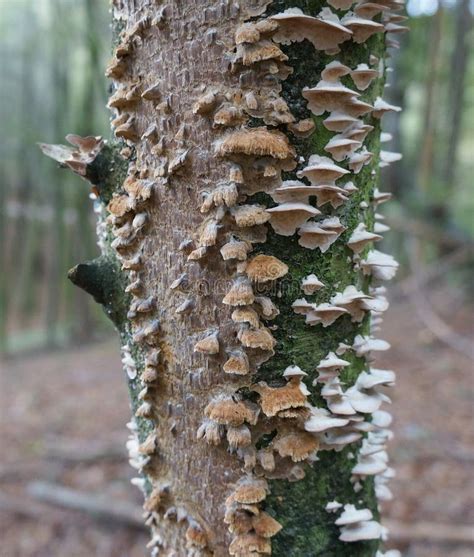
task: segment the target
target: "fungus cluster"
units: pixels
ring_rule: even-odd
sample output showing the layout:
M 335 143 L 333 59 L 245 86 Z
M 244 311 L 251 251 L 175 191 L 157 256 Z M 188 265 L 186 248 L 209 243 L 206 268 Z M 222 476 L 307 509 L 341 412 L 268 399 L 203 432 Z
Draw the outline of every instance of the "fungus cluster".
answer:
M 261 16 L 268 2 L 261 0 L 255 12 L 242 9 L 229 56 L 228 78 L 221 85 L 186 89 L 193 100 L 186 116 L 204 122 L 214 138 L 211 154 L 221 170 L 220 180 L 201 179 L 209 170 L 198 163 L 200 145 L 189 140 L 189 121 L 172 115 L 177 103 L 164 82 L 149 79 L 148 72 L 132 72 L 130 62 L 149 37 L 162 33 L 174 15 L 167 4 L 135 22 L 128 21 L 106 73 L 115 83 L 109 102 L 115 136 L 123 143 L 122 156 L 130 161 L 123 187 L 108 201 L 106 228 L 114 237 L 111 245 L 128 279 L 130 335 L 123 347 L 123 363 L 129 378 L 138 388 L 138 404 L 130 427 L 129 451 L 131 464 L 140 472 L 148 472 L 158 450 L 156 393 L 165 365 L 161 302 L 146 278 L 148 258 L 152 256 L 144 236 L 157 217 L 158 191 L 170 192 L 174 178 L 185 177 L 189 168 L 196 164 L 200 181 L 198 213 L 193 236 L 179 238 L 180 269 L 166 288 L 174 318 L 190 324 L 200 300 L 185 291 L 202 270 L 221 269 L 227 280 L 215 315 L 227 315 L 192 331 L 191 365 L 207 370 L 219 366 L 219 380 L 198 397 L 203 417 L 196 433 L 199 440 L 216 450 L 226 449 L 241 460 L 241 478 L 230 485 L 223 519 L 231 535 L 229 554 L 244 557 L 271 553 L 271 539 L 283 527 L 264 510 L 269 478 L 299 481 L 305 476 L 305 464 L 315 461 L 319 450 L 339 451 L 350 444 L 359 447 L 352 472 L 354 492 L 358 492 L 367 477 L 375 476 L 376 496 L 383 501 L 391 495 L 386 483 L 393 474 L 386 461 L 389 417 L 380 404 L 390 401 L 383 390 L 394 383 L 394 373 L 372 367 L 372 352 L 388 348 L 386 342 L 372 338 L 388 305 L 383 287 L 374 284 L 365 292 L 365 275 L 376 281 L 390 280 L 398 269 L 394 258 L 372 248 L 386 228 L 377 212 L 374 227 L 366 217 L 390 196 L 376 189 L 370 200 L 359 195 L 357 176 L 375 157 L 363 143 L 383 114 L 399 110 L 378 97 L 372 105 L 362 99 L 384 72 L 384 61 L 367 53 L 367 59 L 350 67 L 336 60 L 345 43 L 364 43 L 375 34 L 403 32 L 400 16 L 392 14 L 402 8 L 402 0 L 385 0 L 381 4 L 333 0 L 315 17 L 293 8 L 269 17 Z M 339 318 L 358 323 L 371 316 L 371 333 L 340 340 L 313 371 L 290 364 L 274 382 L 257 381 L 254 377 L 260 365 L 273 356 L 276 344 L 272 322 L 279 313 L 273 294 L 290 270 L 282 255 L 260 249 L 269 233 L 297 239 L 298 245 L 320 257 L 336 245 L 342 245 L 359 278 L 354 284 L 342 283 L 337 291 L 312 273 L 301 279 L 304 296 L 293 301 L 292 309 L 311 326 L 331 327 Z M 165 543 L 156 526 L 165 519 L 183 526 L 189 555 L 208 555 L 213 546 L 206 523 L 190 505 L 175 499 L 170 483 L 154 480 L 147 492 L 144 511 L 154 533 L 150 545 L 156 556 Z M 284 45 L 304 41 L 335 59 L 324 67 L 318 82 L 298 92 L 313 117 L 299 120 L 293 115 L 282 93 L 282 83 L 292 72 Z M 336 514 L 342 542 L 384 538 L 386 533 L 368 509 L 360 509 L 332 501 L 326 509 Z M 54 153 L 57 159 L 82 174 L 101 148 L 100 138 L 72 139 L 75 149 Z M 331 136 L 318 152 L 299 159 L 290 137 L 305 138 L 316 132 L 318 119 Z M 354 383 L 346 386 L 340 376 L 355 358 L 366 358 L 367 366 Z M 357 204 L 362 222 L 350 225 L 344 215 Z M 400 158 L 398 154 L 383 150 L 380 161 L 381 168 Z M 149 421 L 147 438 L 138 439 L 138 420 Z M 273 200 L 272 207 L 248 198 L 263 193 Z M 308 401 L 312 392 L 321 394 L 323 407 L 315 407 Z M 282 172 L 293 172 L 294 179 L 282 180 Z M 145 491 L 145 481 L 139 477 L 133 481 Z M 318 373 L 309 387 L 307 372 Z M 215 39 L 215 30 L 208 31 L 210 45 Z M 172 80 L 187 79 L 185 72 Z M 144 366 L 136 364 L 138 352 Z
M 298 7 L 264 19 L 245 23 L 236 31 L 232 71 L 241 73 L 241 91 L 207 91 L 196 102 L 193 109 L 223 131 L 215 144 L 215 154 L 230 163 L 229 182 L 206 193 L 202 211 L 212 215 L 212 244 L 220 245 L 220 255 L 236 269 L 233 281 L 222 302 L 232 309 L 231 320 L 237 327 L 236 338 L 241 345 L 220 347 L 229 355 L 222 368 L 227 375 L 252 376 L 259 364 L 273 354 L 275 342 L 270 329 L 260 322 L 273 318 L 278 312 L 268 297 L 262 305 L 253 287 L 280 280 L 289 270 L 284 261 L 269 255 L 250 256 L 255 244 L 265 242 L 269 226 L 276 234 L 288 237 L 297 234 L 299 246 L 324 253 L 343 237 L 355 270 L 376 280 L 388 280 L 396 273 L 397 264 L 391 257 L 372 248 L 387 228 L 378 214 L 372 229 L 364 221 L 348 230 L 337 209 L 351 202 L 358 189 L 354 184 L 355 177 L 374 157 L 363 143 L 374 127 L 363 119 L 380 118 L 387 112 L 399 110 L 378 97 L 372 106 L 360 97 L 381 74 L 382 62 L 374 56 L 352 68 L 335 60 L 324 67 L 319 83 L 300 92 L 314 116 L 322 116 L 324 128 L 334 133 L 321 152 L 311 155 L 296 173 L 299 180 L 281 180 L 281 171 L 296 168 L 295 152 L 281 126 L 300 138 L 309 136 L 315 129 L 313 120 L 297 122 L 280 96 L 280 82 L 289 75 L 288 59 L 279 46 L 306 39 L 318 50 L 336 55 L 345 41 L 363 43 L 376 33 L 389 32 L 394 24 L 390 11 L 400 9 L 400 3 L 382 4 L 359 3 L 331 1 L 332 8 L 346 11 L 341 19 L 327 7 L 317 17 L 307 16 Z M 305 475 L 300 463 L 313 461 L 318 450 L 340 450 L 351 443 L 362 442 L 353 476 L 355 490 L 369 473 L 369 463 L 384 460 L 384 447 L 375 453 L 367 446 L 381 436 L 369 415 L 377 416 L 382 403 L 390 401 L 382 389 L 394 383 L 394 373 L 369 367 L 346 389 L 338 374 L 351 363 L 339 357 L 348 350 L 370 362 L 374 351 L 387 349 L 387 342 L 358 334 L 351 344 L 341 343 L 317 365 L 318 378 L 313 382 L 327 404 L 325 408 L 312 407 L 308 401 L 309 391 L 304 381 L 306 373 L 294 365 L 283 372 L 284 385 L 268 385 L 264 380 L 250 386 L 258 395 L 260 411 L 254 422 L 217 424 L 209 416 L 209 408 L 222 403 L 219 395 L 210 402 L 198 435 L 214 445 L 224 442 L 243 459 L 246 473 L 256 477 L 298 479 Z M 328 327 L 345 315 L 357 324 L 370 314 L 374 333 L 388 304 L 381 286 L 371 286 L 368 292 L 352 284 L 318 302 L 300 298 L 293 302 L 294 313 L 304 315 L 307 325 Z M 250 531 L 252 510 L 243 512 L 231 495 L 227 507 L 239 516 L 226 521 L 234 537 L 231 554 L 266 553 L 271 550 Z M 341 541 L 353 541 L 382 536 L 382 528 L 364 510 L 362 520 L 343 514 Z M 324 298 L 327 286 L 312 273 L 300 283 L 305 296 Z M 268 193 L 276 204 L 270 208 L 246 201 L 246 196 L 260 192 Z M 360 210 L 375 209 L 390 196 L 375 190 L 371 201 L 361 201 Z M 377 494 L 387 494 L 388 468 L 377 467 Z M 278 431 L 265 449 L 255 450 L 259 438 L 269 431 Z M 382 167 L 400 158 L 398 154 L 383 151 L 380 163 Z M 259 117 L 266 126 L 246 127 L 250 117 Z M 208 244 L 200 240 L 198 249 L 204 258 Z M 272 74 L 272 87 L 261 77 Z M 233 404 L 240 404 L 238 395 L 233 394 Z M 245 532 L 240 532 L 240 521 L 246 525 Z M 372 19 L 382 12 L 382 22 Z M 280 126 L 278 131 L 268 126 Z

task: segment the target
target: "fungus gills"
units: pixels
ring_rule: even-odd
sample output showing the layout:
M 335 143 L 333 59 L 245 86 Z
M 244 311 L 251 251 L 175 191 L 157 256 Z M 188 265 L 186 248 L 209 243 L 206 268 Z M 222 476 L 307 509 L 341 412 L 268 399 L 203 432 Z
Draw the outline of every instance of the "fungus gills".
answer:
M 122 360 L 129 384 L 134 415 L 129 424 L 129 462 L 140 474 L 132 481 L 143 490 L 145 519 L 152 533 L 149 545 L 152 555 L 226 556 L 289 555 L 379 556 L 379 542 L 388 536 L 380 522 L 377 502 L 392 497 L 387 484 L 394 471 L 387 464 L 390 416 L 380 405 L 390 401 L 383 389 L 394 385 L 394 373 L 373 366 L 373 352 L 389 348 L 387 342 L 373 338 L 388 304 L 379 282 L 391 279 L 397 271 L 396 260 L 372 247 L 386 229 L 375 209 L 390 197 L 376 188 L 379 169 L 399 159 L 399 154 L 380 150 L 382 115 L 400 110 L 382 100 L 387 57 L 386 34 L 405 31 L 394 14 L 403 8 L 403 0 L 386 0 L 381 4 L 344 0 L 317 2 L 275 0 L 211 1 L 156 4 L 141 0 L 113 0 L 115 51 L 106 73 L 114 85 L 109 102 L 115 139 L 110 145 L 95 137 L 67 136 L 72 147 L 42 145 L 42 151 L 93 183 L 105 281 L 94 265 L 75 268 L 70 278 L 94 295 L 113 317 L 122 338 Z M 112 155 L 115 186 L 106 190 L 96 163 L 104 152 Z

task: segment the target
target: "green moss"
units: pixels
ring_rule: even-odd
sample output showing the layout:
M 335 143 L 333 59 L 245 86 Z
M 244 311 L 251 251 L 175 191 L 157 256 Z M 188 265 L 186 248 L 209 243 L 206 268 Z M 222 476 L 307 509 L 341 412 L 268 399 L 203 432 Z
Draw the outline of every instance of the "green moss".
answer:
M 130 296 L 124 293 L 126 282 L 124 274 L 121 270 L 117 259 L 106 256 L 101 256 L 93 260 L 78 264 L 68 272 L 68 277 L 73 283 L 92 295 L 97 303 L 101 304 L 106 314 L 119 330 L 123 330 L 127 320 L 126 316 L 128 307 L 130 303 Z
M 86 177 L 96 189 L 102 203 L 107 204 L 112 197 L 113 193 L 119 191 L 126 177 L 128 165 L 128 161 L 123 158 L 120 154 L 120 145 L 115 143 L 105 145 L 97 157 L 87 168 L 87 173 Z
M 280 480 L 271 482 L 271 494 L 266 501 L 266 510 L 282 524 L 283 528 L 277 536 L 272 539 L 272 555 L 298 557 L 345 557 L 374 556 L 377 550 L 378 542 L 343 543 L 338 541 L 339 529 L 334 523 L 336 515 L 323 509 L 327 502 L 335 500 L 360 506 L 359 501 L 363 501 L 364 506 L 370 508 L 376 517 L 378 516 L 376 501 L 373 492 L 373 481 L 366 481 L 362 490 L 356 494 L 350 483 L 351 469 L 355 460 L 348 458 L 350 450 L 345 449 L 339 453 L 327 452 L 319 452 L 320 460 L 311 467 L 306 466 L 306 478 L 291 484 Z

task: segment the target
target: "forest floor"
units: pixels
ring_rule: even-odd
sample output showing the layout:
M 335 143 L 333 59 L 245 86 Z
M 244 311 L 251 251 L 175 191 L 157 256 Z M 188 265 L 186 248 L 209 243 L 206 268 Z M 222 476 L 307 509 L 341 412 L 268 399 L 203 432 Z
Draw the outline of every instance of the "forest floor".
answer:
M 100 521 L 81 511 L 68 510 L 36 500 L 32 495 L 37 481 L 51 482 L 115 501 L 141 505 L 141 493 L 130 484 L 131 473 L 125 453 L 129 407 L 115 339 L 74 350 L 18 357 L 1 363 L 2 418 L 0 428 L 2 450 L 0 468 L 0 557 L 143 557 L 146 553 L 147 533 L 139 528 L 108 521 Z M 395 368 L 398 376 L 397 389 L 393 392 L 394 440 L 391 445 L 391 461 L 398 474 L 391 487 L 396 499 L 384 505 L 385 520 L 408 525 L 407 530 L 390 541 L 390 546 L 400 548 L 406 557 L 472 557 L 474 549 L 472 542 L 438 540 L 457 535 L 459 526 L 474 525 L 474 512 L 473 363 L 467 357 L 438 339 L 418 317 L 410 300 L 399 295 L 393 302 L 380 335 L 392 343 L 392 349 L 377 361 L 378 367 Z M 438 290 L 431 293 L 432 306 L 454 333 L 469 338 L 473 333 L 472 310 L 459 294 Z M 415 540 L 417 525 L 428 530 Z

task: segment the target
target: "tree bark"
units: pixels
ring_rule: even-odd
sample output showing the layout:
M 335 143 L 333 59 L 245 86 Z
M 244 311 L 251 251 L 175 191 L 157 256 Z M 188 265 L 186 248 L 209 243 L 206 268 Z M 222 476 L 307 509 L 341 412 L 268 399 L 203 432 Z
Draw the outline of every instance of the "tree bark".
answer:
M 147 0 L 115 0 L 113 7 L 116 51 L 107 71 L 116 83 L 110 103 L 115 112 L 114 133 L 122 149 L 90 140 L 73 151 L 53 155 L 92 181 L 98 200 L 101 259 L 74 267 L 69 277 L 93 295 L 114 321 L 120 334 L 133 411 L 129 448 L 132 464 L 143 473 L 137 481 L 145 493 L 145 513 L 153 534 L 150 546 L 156 555 L 324 556 L 375 556 L 384 533 L 379 524 L 373 471 L 356 472 L 367 465 L 361 452 L 370 446 L 368 435 L 389 438 L 379 412 L 371 425 L 371 412 L 379 408 L 383 395 L 360 384 L 363 370 L 369 370 L 372 349 L 386 349 L 386 344 L 368 339 L 385 304 L 382 291 L 370 285 L 371 274 L 387 280 L 397 264 L 372 250 L 374 209 L 384 198 L 376 188 L 380 158 L 380 117 L 388 108 L 380 104 L 384 81 L 385 26 L 393 22 L 388 11 L 369 38 L 346 16 L 342 30 L 329 23 L 327 12 L 309 21 L 297 13 L 289 23 L 279 15 L 288 7 L 299 7 L 312 18 L 329 6 L 311 1 L 244 0 L 240 4 L 215 0 L 175 0 L 161 5 Z M 346 118 L 342 139 L 358 138 L 342 156 L 331 142 L 336 124 L 324 123 L 329 114 Z M 330 512 L 325 507 L 332 501 L 366 510 L 357 527 L 345 527 L 340 511 Z M 304 87 L 316 87 L 326 66 L 336 60 L 348 67 L 328 68 L 324 76 L 330 87 L 350 87 L 353 93 L 305 93 Z M 275 192 L 283 180 L 301 180 L 299 193 Z M 356 85 L 358 64 L 368 64 L 370 86 Z M 377 488 L 379 496 L 387 497 L 383 476 Z M 335 160 L 308 159 L 311 155 L 334 156 Z M 389 476 L 390 470 L 378 460 L 379 471 Z M 339 166 L 325 172 L 324 164 Z

